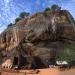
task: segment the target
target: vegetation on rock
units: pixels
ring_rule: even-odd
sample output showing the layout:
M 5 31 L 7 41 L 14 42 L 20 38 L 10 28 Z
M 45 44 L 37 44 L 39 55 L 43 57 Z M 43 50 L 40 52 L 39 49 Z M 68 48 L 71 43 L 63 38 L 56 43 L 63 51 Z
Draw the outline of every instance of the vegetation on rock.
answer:
M 7 25 L 9 26 L 7 27 L 10 27 L 14 24 L 11 23 Z
M 62 8 L 55 4 L 51 6 L 51 10 L 54 11 L 60 11 L 61 9 Z
M 21 18 L 25 18 L 30 15 L 28 14 L 30 13 L 25 12 L 21 12 L 19 16 Z
M 57 60 L 62 61 L 66 61 L 70 62 L 71 61 L 75 61 L 75 43 L 72 44 L 64 43 L 64 48 L 58 52 L 57 57 L 58 55 Z
M 15 20 L 15 24 L 22 19 L 19 17 L 18 16 Z

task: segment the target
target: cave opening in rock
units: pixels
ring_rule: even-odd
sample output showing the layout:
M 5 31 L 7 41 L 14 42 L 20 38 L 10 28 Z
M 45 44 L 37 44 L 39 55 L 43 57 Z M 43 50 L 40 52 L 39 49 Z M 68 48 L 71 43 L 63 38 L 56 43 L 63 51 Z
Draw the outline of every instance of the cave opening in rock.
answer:
M 18 65 L 18 57 L 14 57 L 14 62 L 13 63 L 14 65 Z

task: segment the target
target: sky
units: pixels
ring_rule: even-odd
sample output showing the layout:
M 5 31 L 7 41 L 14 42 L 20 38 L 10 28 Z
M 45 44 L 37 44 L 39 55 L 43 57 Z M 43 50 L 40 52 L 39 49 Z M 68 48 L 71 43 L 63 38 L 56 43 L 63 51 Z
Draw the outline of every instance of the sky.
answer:
M 7 24 L 13 23 L 15 18 L 18 17 L 21 12 L 25 11 L 31 13 L 29 14 L 33 14 L 37 12 L 42 11 L 47 7 L 51 7 L 51 5 L 56 4 L 58 4 L 62 9 L 66 9 L 69 10 L 69 11 L 72 15 L 74 18 L 75 20 L 75 0 L 0 0 L 0 33 L 9 25 Z

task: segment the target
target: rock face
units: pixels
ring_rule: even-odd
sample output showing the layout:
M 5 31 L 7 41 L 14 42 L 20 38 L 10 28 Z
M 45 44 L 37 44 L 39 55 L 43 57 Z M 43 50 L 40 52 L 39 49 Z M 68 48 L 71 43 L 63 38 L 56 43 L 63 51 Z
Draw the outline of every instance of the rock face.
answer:
M 54 62 L 55 62 L 56 56 L 56 55 L 58 51 L 63 49 L 64 43 L 63 41 L 67 41 L 65 42 L 71 41 L 75 41 L 75 31 L 74 20 L 73 20 L 71 15 L 70 14 L 67 10 L 62 10 L 59 12 L 51 12 L 53 13 L 45 12 L 37 13 L 33 15 L 28 17 L 25 19 L 20 20 L 17 24 L 7 28 L 4 32 L 1 33 L 0 38 L 0 47 L 3 60 L 2 59 L 3 63 L 2 61 L 2 67 L 8 68 L 15 67 L 13 66 L 18 65 L 19 68 L 23 67 L 26 68 L 39 68 L 48 67 L 49 63 Z

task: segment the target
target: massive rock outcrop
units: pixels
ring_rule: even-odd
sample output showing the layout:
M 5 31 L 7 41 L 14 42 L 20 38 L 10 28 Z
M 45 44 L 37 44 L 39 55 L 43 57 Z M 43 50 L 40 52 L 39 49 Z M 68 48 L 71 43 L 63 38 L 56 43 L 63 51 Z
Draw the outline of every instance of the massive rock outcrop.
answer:
M 21 20 L 14 25 L 10 27 L 8 27 L 5 31 L 1 33 L 0 38 L 0 48 L 2 49 L 1 52 L 3 55 L 3 60 L 2 67 L 9 68 L 11 68 L 14 64 L 19 66 L 20 67 L 30 68 L 34 66 L 35 67 L 48 67 L 48 66 L 51 61 L 55 62 L 54 61 L 56 57 L 56 54 L 58 51 L 63 49 L 64 43 L 63 41 L 67 41 L 65 42 L 71 41 L 75 41 L 75 31 L 74 20 L 73 20 L 71 15 L 70 14 L 67 10 L 61 10 L 58 12 L 43 12 L 37 13 L 33 15 Z

